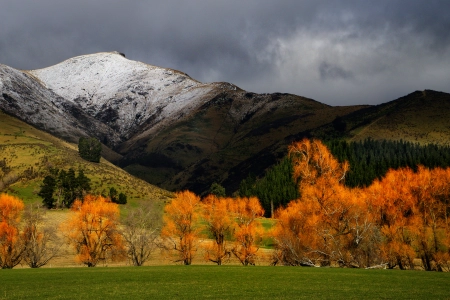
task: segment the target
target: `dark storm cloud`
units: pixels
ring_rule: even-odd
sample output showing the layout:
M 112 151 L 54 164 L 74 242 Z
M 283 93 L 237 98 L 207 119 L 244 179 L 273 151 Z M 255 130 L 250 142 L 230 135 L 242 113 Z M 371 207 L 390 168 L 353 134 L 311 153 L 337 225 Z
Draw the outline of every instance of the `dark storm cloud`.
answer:
M 411 1 L 407 0 L 361 1 L 238 0 L 216 1 L 205 0 L 127 1 L 110 0 L 82 1 L 45 0 L 37 1 L 16 0 L 12 1 L 0 0 L 0 62 L 21 69 L 32 69 L 50 66 L 70 57 L 96 52 L 117 50 L 125 53 L 127 58 L 165 67 L 178 69 L 201 81 L 228 81 L 253 92 L 289 92 L 309 97 L 333 105 L 386 102 L 418 89 L 435 89 L 449 92 L 450 80 L 450 21 L 448 1 Z
M 322 62 L 319 67 L 320 77 L 322 80 L 326 80 L 331 79 L 329 80 L 338 79 L 349 79 L 353 77 L 353 75 L 349 72 L 345 70 L 341 67 L 336 65 L 331 64 L 327 62 Z

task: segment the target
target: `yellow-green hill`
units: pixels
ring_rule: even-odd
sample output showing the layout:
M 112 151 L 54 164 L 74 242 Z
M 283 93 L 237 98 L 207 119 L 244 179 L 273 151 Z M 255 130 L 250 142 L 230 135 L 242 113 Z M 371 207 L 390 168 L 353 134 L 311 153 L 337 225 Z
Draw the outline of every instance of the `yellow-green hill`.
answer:
M 0 192 L 5 192 L 16 195 L 28 203 L 36 203 L 42 201 L 38 195 L 43 179 L 48 173 L 50 167 L 68 170 L 70 167 L 76 170 L 83 169 L 86 176 L 91 179 L 92 192 L 98 194 L 108 194 L 109 188 L 113 187 L 127 195 L 128 199 L 128 204 L 120 207 L 125 213 L 128 208 L 137 206 L 141 201 L 151 201 L 161 207 L 167 198 L 171 197 L 171 193 L 161 189 L 131 175 L 102 158 L 99 164 L 86 161 L 79 157 L 77 145 L 71 144 L 33 127 L 0 111 Z

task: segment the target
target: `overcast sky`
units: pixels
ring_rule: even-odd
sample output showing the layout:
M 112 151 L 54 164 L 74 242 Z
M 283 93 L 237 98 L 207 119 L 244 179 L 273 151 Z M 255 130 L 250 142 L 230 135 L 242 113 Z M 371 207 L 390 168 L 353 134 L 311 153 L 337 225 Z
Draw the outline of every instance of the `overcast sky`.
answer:
M 284 92 L 305 96 L 330 105 L 376 104 L 393 100 L 416 90 L 431 89 L 450 93 L 450 1 L 388 0 L 349 1 L 329 0 L 319 1 L 283 0 L 75 0 L 0 0 L 0 63 L 20 69 L 34 69 L 46 67 L 78 55 L 117 50 L 125 53 L 127 58 L 163 67 L 178 69 L 203 82 L 224 81 L 233 83 L 246 90 L 261 93 Z

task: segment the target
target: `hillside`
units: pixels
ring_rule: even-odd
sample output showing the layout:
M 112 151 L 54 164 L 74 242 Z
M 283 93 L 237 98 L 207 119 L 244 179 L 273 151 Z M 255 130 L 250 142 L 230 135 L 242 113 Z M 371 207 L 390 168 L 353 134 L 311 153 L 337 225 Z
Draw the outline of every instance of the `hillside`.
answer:
M 17 195 L 27 203 L 39 202 L 43 200 L 37 194 L 42 183 L 43 177 L 47 175 L 50 167 L 64 169 L 73 168 L 77 171 L 83 169 L 86 176 L 91 179 L 91 185 L 94 193 L 106 193 L 110 187 L 114 187 L 128 196 L 129 204 L 124 209 L 135 206 L 141 201 L 152 201 L 161 206 L 164 200 L 170 197 L 170 193 L 160 189 L 132 176 L 104 159 L 98 164 L 85 161 L 78 156 L 77 145 L 69 143 L 37 129 L 19 120 L 0 111 L 0 151 L 1 155 L 0 174 L 0 192 L 7 192 Z
M 113 151 L 103 153 L 107 159 L 149 182 L 174 190 L 187 188 L 203 193 L 213 181 L 224 182 L 231 190 L 238 184 L 246 171 L 242 164 L 259 166 L 257 172 L 262 172 L 280 156 L 292 138 L 319 126 L 329 123 L 339 115 L 345 115 L 362 107 L 331 107 L 310 99 L 288 94 L 256 94 L 244 91 L 230 83 L 200 83 L 182 72 L 158 67 L 126 59 L 122 53 L 108 52 L 75 57 L 45 69 L 26 71 L 21 71 L 0 65 L 0 108 L 9 114 L 67 141 L 77 142 L 80 136 L 95 136 Z
M 134 174 L 169 189 L 187 188 L 199 193 L 207 190 L 214 181 L 222 183 L 230 191 L 236 190 L 241 180 L 251 172 L 258 174 L 263 173 L 266 168 L 274 163 L 286 153 L 287 147 L 293 140 L 304 135 L 308 131 L 330 122 L 338 115 L 345 115 L 360 108 L 358 107 L 331 107 L 310 99 L 288 94 L 255 94 L 242 91 L 230 91 L 221 93 L 174 125 L 154 135 L 141 135 L 133 147 L 121 148 L 120 152 L 125 154 L 120 165 Z
M 21 71 L 0 64 L 0 108 L 8 114 L 66 141 L 76 143 L 81 136 L 92 136 L 97 138 L 105 145 L 103 155 L 106 159 L 130 173 L 151 183 L 170 190 L 190 189 L 197 193 L 205 193 L 213 182 L 221 183 L 230 195 L 238 188 L 240 181 L 251 173 L 259 177 L 286 153 L 289 144 L 304 137 L 316 137 L 327 140 L 335 138 L 356 141 L 368 138 L 397 140 L 401 139 L 412 142 L 445 144 L 450 142 L 450 94 L 432 91 L 415 92 L 399 99 L 376 106 L 359 106 L 333 107 L 308 98 L 289 94 L 258 94 L 245 91 L 230 83 L 202 83 L 179 71 L 150 65 L 127 59 L 123 54 L 116 52 L 104 52 L 71 58 L 56 65 L 41 70 Z
M 339 121 L 314 130 L 313 135 L 322 138 L 329 139 L 333 137 L 338 138 L 343 138 L 350 141 L 360 141 L 369 138 L 377 140 L 401 140 L 415 143 L 424 144 L 433 143 L 441 145 L 450 145 L 450 139 L 450 94 L 446 93 L 429 90 L 417 91 L 405 96 L 383 104 L 363 109 L 342 117 Z M 339 126 L 341 130 L 337 129 Z

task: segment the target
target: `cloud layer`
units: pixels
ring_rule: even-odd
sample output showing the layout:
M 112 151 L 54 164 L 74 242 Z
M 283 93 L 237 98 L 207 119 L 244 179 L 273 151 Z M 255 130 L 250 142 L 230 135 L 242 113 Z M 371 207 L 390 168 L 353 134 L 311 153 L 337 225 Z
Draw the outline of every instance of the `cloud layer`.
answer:
M 407 0 L 351 1 L 248 0 L 244 1 L 177 0 L 155 1 L 82 0 L 78 1 L 45 0 L 37 1 L 15 0 L 3 3 L 0 12 L 0 63 L 21 69 L 33 69 L 46 67 L 76 55 L 115 50 L 126 53 L 127 58 L 151 64 L 180 70 L 203 82 L 228 81 L 252 92 L 288 92 L 308 97 L 332 105 L 375 104 L 389 101 L 416 90 L 431 89 L 450 92 L 450 1 L 411 1 Z

